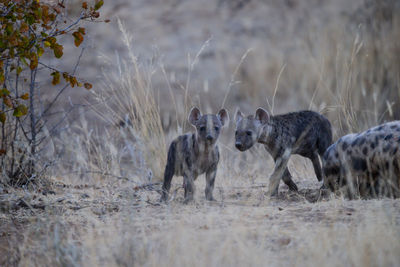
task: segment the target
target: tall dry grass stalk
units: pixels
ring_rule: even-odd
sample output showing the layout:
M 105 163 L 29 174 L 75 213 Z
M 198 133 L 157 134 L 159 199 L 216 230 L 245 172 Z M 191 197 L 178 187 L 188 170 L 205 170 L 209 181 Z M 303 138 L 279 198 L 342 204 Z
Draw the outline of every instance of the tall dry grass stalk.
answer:
M 118 19 L 118 24 L 122 35 L 122 39 L 128 52 L 128 59 L 121 59 L 117 54 L 115 60 L 110 60 L 112 72 L 110 69 L 103 73 L 104 79 L 102 88 L 98 91 L 95 91 L 95 96 L 101 105 L 95 108 L 97 114 L 109 124 L 120 128 L 121 134 L 130 136 L 142 152 L 144 157 L 145 163 L 150 171 L 148 178 L 154 177 L 157 181 L 161 180 L 166 160 L 166 150 L 165 137 L 161 122 L 160 111 L 156 99 L 154 88 L 152 86 L 152 76 L 154 66 L 150 65 L 147 70 L 145 64 L 139 63 L 135 54 L 132 42 L 132 36 Z

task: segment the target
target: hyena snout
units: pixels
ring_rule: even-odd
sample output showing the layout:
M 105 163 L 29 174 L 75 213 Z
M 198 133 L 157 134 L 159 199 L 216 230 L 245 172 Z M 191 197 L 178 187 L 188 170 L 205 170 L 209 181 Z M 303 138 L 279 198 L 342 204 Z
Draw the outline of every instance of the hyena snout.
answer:
M 217 140 L 219 136 L 219 133 L 217 132 L 215 132 L 211 130 L 207 132 L 202 135 L 200 133 L 200 137 L 208 144 L 212 144 L 216 143 Z
M 244 134 L 237 131 L 235 139 L 235 147 L 242 152 L 251 148 L 254 144 L 255 143 L 253 138 L 252 136 L 245 133 Z
M 246 150 L 245 146 L 239 141 L 237 141 L 235 142 L 235 146 L 238 150 L 242 151 Z

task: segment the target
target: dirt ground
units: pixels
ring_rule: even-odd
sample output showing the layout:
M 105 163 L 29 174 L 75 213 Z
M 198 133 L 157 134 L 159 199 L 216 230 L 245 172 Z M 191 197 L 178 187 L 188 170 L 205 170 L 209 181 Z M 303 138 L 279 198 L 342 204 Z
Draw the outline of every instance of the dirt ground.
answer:
M 25 190 L 5 192 L 1 197 L 0 252 L 0 265 L 33 266 L 37 265 L 90 266 L 199 266 L 306 266 L 314 265 L 329 266 L 397 266 L 400 259 L 400 201 L 391 199 L 351 201 L 327 194 L 321 194 L 316 179 L 294 177 L 300 188 L 299 194 L 288 192 L 286 186 L 281 185 L 279 197 L 270 200 L 266 195 L 266 178 L 259 177 L 252 181 L 243 177 L 230 178 L 222 173 L 218 178 L 214 194 L 216 202 L 207 202 L 203 196 L 204 178 L 200 176 L 196 183 L 195 201 L 188 205 L 183 205 L 183 190 L 180 178 L 175 178 L 171 192 L 171 200 L 168 205 L 159 203 L 158 184 L 138 187 L 133 181 L 107 178 L 94 184 L 67 184 L 56 178 L 52 179 L 50 190 L 37 193 Z

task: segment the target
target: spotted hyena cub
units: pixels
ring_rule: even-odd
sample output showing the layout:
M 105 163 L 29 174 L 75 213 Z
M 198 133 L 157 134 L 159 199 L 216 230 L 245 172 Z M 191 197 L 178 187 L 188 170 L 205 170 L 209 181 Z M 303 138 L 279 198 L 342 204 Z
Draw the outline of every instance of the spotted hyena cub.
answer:
M 312 111 L 302 111 L 273 116 L 269 115 L 267 111 L 262 108 L 258 108 L 254 116 L 252 115 L 246 117 L 238 110 L 235 116 L 236 125 L 235 140 L 236 138 L 235 147 L 241 151 L 244 151 L 250 148 L 257 142 L 263 144 L 275 161 L 275 169 L 270 177 L 269 190 L 270 196 L 277 196 L 280 179 L 282 178 L 284 183 L 288 185 L 290 190 L 295 191 L 299 190 L 293 180 L 287 166 L 288 161 L 291 154 L 298 154 L 311 160 L 318 180 L 322 181 L 322 174 L 319 157 L 322 156 L 326 149 L 332 142 L 332 136 L 331 125 L 327 118 L 322 115 Z
M 221 109 L 216 115 L 210 114 L 206 115 L 202 115 L 199 109 L 195 107 L 191 109 L 188 120 L 196 129 L 196 133 L 188 133 L 173 140 L 169 148 L 166 169 L 165 167 L 164 182 L 162 188 L 162 194 L 161 201 L 167 201 L 173 175 L 184 176 L 185 203 L 193 200 L 194 188 L 194 180 L 200 175 L 206 173 L 206 181 L 205 196 L 207 200 L 213 200 L 213 191 L 219 157 L 219 150 L 216 143 L 223 126 L 227 124 L 229 117 L 228 113 L 225 109 Z
M 326 187 L 330 188 L 333 191 L 341 191 L 346 195 L 351 198 L 358 196 L 363 197 L 374 197 L 379 196 L 400 197 L 399 187 L 400 183 L 400 151 L 399 147 L 400 143 L 400 121 L 394 121 L 380 125 L 357 134 L 350 134 L 342 137 L 328 148 L 323 157 L 323 171 L 326 177 L 324 182 Z

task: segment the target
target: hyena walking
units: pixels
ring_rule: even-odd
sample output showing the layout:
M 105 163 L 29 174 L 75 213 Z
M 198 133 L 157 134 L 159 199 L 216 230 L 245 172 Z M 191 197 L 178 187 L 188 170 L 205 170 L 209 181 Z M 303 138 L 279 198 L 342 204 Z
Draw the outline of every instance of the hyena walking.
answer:
M 238 110 L 235 116 L 236 125 L 235 140 L 236 138 L 235 147 L 241 151 L 244 151 L 250 148 L 257 142 L 263 144 L 275 161 L 275 167 L 270 177 L 269 188 L 269 194 L 276 197 L 281 177 L 292 192 L 298 190 L 287 167 L 288 160 L 291 154 L 298 154 L 311 160 L 317 177 L 318 181 L 322 181 L 322 173 L 319 159 L 332 142 L 332 134 L 331 125 L 327 118 L 322 115 L 312 111 L 304 111 L 294 112 L 282 115 L 270 116 L 267 111 L 262 108 L 258 108 L 254 116 L 252 115 L 246 117 Z
M 225 109 L 221 109 L 216 115 L 212 114 L 202 115 L 199 109 L 195 107 L 191 109 L 188 120 L 196 129 L 196 133 L 188 133 L 173 140 L 169 148 L 167 162 L 164 175 L 164 182 L 162 188 L 162 194 L 161 201 L 167 201 L 173 175 L 184 176 L 185 203 L 193 200 L 194 188 L 194 180 L 200 175 L 206 173 L 206 181 L 205 196 L 207 200 L 213 200 L 213 191 L 219 158 L 219 150 L 216 143 L 222 127 L 227 124 L 229 117 L 228 113 Z
M 400 197 L 400 121 L 392 121 L 372 128 L 360 133 L 346 135 L 342 137 L 328 148 L 323 157 L 323 169 L 325 176 L 325 186 L 333 191 L 341 191 L 346 195 L 351 198 L 358 196 L 365 197 L 375 197 L 379 196 Z

